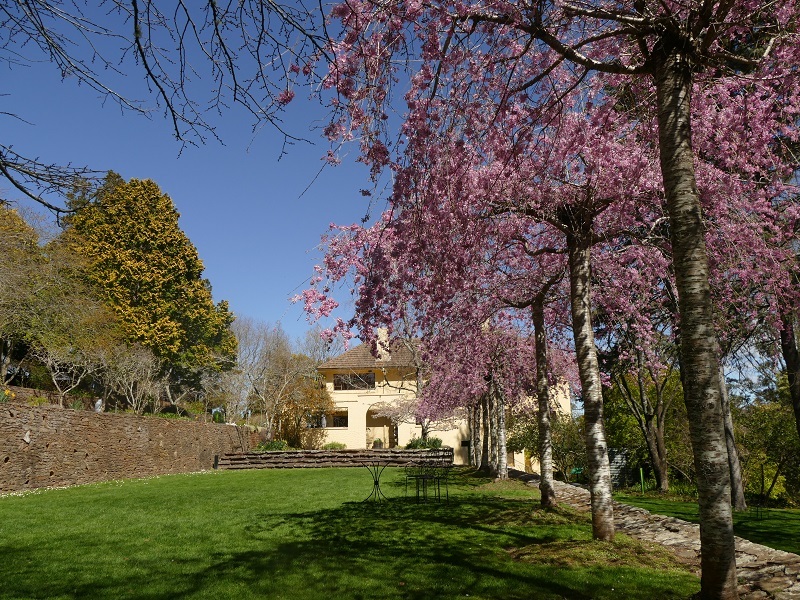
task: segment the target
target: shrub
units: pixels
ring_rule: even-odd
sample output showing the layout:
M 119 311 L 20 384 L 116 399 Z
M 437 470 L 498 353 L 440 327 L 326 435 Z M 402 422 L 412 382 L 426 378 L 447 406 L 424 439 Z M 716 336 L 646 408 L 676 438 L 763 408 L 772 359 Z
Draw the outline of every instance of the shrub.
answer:
M 426 439 L 414 437 L 406 444 L 406 449 L 440 449 L 442 446 L 442 439 L 435 437 L 429 437 Z
M 342 450 L 347 448 L 346 444 L 339 442 L 329 442 L 322 446 L 321 450 Z
M 32 396 L 28 401 L 29 406 L 44 406 L 49 404 L 49 398 L 42 396 Z
M 288 444 L 285 440 L 274 440 L 272 441 L 266 441 L 259 443 L 255 450 L 259 451 L 283 451 L 291 449 Z

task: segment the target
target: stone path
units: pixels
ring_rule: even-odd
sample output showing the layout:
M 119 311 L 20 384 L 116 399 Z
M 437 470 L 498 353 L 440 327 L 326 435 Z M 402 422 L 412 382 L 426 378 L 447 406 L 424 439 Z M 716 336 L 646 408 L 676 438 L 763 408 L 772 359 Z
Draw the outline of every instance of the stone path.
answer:
M 738 579 L 740 600 L 800 600 L 800 556 L 770 548 L 736 537 Z M 694 567 L 699 574 L 700 556 L 699 526 L 676 518 L 652 514 L 647 510 L 614 502 L 615 524 L 618 530 L 638 539 L 661 544 L 673 551 L 680 560 Z M 588 490 L 560 482 L 554 482 L 558 501 L 582 511 L 590 511 L 590 495 Z M 538 476 L 510 470 L 510 476 L 538 486 Z

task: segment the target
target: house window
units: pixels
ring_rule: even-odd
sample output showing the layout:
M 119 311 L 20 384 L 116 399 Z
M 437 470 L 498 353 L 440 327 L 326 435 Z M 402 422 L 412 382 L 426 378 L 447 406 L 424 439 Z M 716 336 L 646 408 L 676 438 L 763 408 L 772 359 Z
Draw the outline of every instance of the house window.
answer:
M 332 413 L 319 413 L 308 415 L 307 420 L 307 428 L 327 428 L 331 427 L 336 428 L 348 428 L 348 413 L 347 409 L 336 409 L 336 412 Z
M 332 427 L 337 427 L 348 428 L 348 414 L 346 409 L 342 411 L 341 410 L 336 413 L 332 415 Z
M 334 374 L 334 390 L 366 390 L 375 388 L 375 373 L 362 373 L 356 374 Z

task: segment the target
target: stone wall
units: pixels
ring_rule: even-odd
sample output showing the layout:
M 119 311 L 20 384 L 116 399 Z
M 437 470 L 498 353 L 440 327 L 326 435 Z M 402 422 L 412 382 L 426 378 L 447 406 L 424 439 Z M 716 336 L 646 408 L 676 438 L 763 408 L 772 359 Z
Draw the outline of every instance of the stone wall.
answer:
M 213 467 L 215 455 L 250 451 L 257 441 L 243 429 L 236 426 L 139 416 L 127 414 L 97 413 L 49 406 L 35 407 L 13 403 L 2 403 L 0 407 L 0 493 L 52 486 L 57 487 L 109 480 L 205 470 Z
M 376 449 L 368 450 L 354 449 L 332 450 L 297 450 L 239 453 L 222 455 L 219 460 L 218 469 L 242 469 L 307 468 L 354 467 L 362 465 L 403 466 L 415 464 L 419 465 L 426 464 L 430 466 L 452 466 L 454 461 L 454 453 L 452 448 L 443 448 L 438 450 L 426 449 L 407 450 L 403 449 Z

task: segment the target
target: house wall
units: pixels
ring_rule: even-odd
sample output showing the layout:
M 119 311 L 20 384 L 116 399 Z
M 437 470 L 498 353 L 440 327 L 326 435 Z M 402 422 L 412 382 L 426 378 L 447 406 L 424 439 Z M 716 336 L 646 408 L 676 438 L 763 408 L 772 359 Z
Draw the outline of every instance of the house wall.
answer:
M 327 388 L 337 408 L 346 408 L 348 412 L 348 428 L 338 428 L 328 425 L 325 429 L 325 442 L 337 442 L 345 444 L 348 449 L 360 449 L 372 447 L 376 438 L 381 438 L 384 447 L 390 447 L 387 442 L 391 441 L 395 446 L 404 447 L 413 437 L 421 437 L 421 426 L 402 421 L 397 428 L 397 440 L 390 433 L 391 426 L 386 418 L 383 424 L 376 423 L 373 418 L 368 417 L 369 410 L 378 404 L 391 403 L 404 396 L 413 398 L 416 387 L 412 372 L 395 369 L 372 369 L 354 370 L 358 373 L 374 372 L 376 382 L 375 388 L 370 390 L 334 390 L 333 371 L 323 373 Z M 435 430 L 430 434 L 441 439 L 443 444 L 454 449 L 454 463 L 458 465 L 467 465 L 470 461 L 468 446 L 462 446 L 462 442 L 468 441 L 470 437 L 467 421 L 461 420 L 455 428 L 443 431 Z M 555 399 L 560 411 L 570 415 L 569 387 L 565 384 L 556 388 Z M 524 453 L 509 453 L 507 458 L 508 466 L 520 470 L 525 470 Z M 535 462 L 528 467 L 538 472 L 539 465 Z
M 397 440 L 394 439 L 391 423 L 388 419 L 375 419 L 373 415 L 368 415 L 370 409 L 375 409 L 375 405 L 397 401 L 402 397 L 413 398 L 417 386 L 411 370 L 390 369 L 365 369 L 357 372 L 375 372 L 376 388 L 369 390 L 334 390 L 333 372 L 323 373 L 327 389 L 338 408 L 346 408 L 348 412 L 348 428 L 338 428 L 330 426 L 325 427 L 326 442 L 341 442 L 351 449 L 372 447 L 376 438 L 380 438 L 384 447 L 389 447 L 389 442 L 396 446 L 403 447 L 414 437 L 421 437 L 422 430 L 421 426 L 401 421 L 397 427 Z M 442 439 L 443 445 L 454 448 L 454 464 L 463 465 L 469 463 L 468 448 L 462 448 L 462 440 L 469 440 L 467 422 L 461 422 L 456 428 L 444 431 L 436 431 L 431 434 Z

